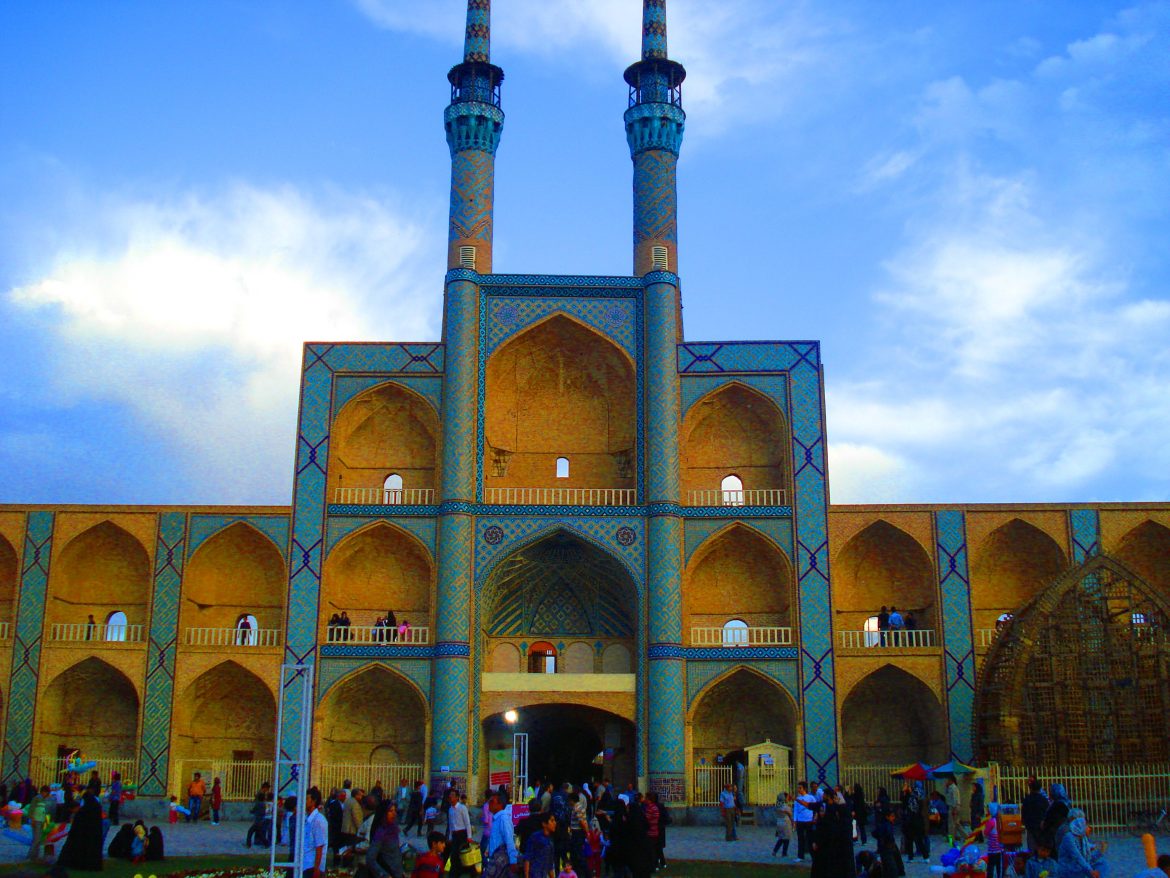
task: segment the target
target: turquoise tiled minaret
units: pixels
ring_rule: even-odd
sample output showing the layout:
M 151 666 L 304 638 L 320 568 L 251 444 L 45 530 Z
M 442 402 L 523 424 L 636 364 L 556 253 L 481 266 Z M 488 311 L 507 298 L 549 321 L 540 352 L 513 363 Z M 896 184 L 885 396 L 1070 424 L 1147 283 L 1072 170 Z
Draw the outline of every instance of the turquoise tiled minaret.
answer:
M 678 437 L 680 418 L 680 392 L 677 346 L 681 338 L 679 285 L 677 275 L 677 205 L 675 169 L 686 117 L 681 108 L 681 85 L 686 73 L 681 65 L 667 58 L 665 0 L 644 0 L 642 59 L 624 72 L 630 88 L 630 104 L 624 116 L 634 170 L 634 271 L 644 283 L 646 452 L 645 495 L 642 499 L 648 506 L 647 552 L 650 631 L 647 697 L 647 747 L 649 784 L 667 800 L 681 801 L 685 794 L 685 676 L 681 627 L 682 521 L 680 515 Z
M 443 382 L 443 447 L 438 556 L 436 655 L 433 679 L 433 726 L 437 730 L 432 751 L 432 773 L 465 778 L 470 769 L 470 615 L 473 525 L 468 506 L 477 501 L 476 427 L 480 276 L 491 272 L 494 186 L 494 159 L 505 119 L 499 103 L 503 71 L 490 63 L 490 0 L 468 0 L 464 60 L 448 73 L 453 96 L 443 118 L 452 160 L 447 288 L 445 292 L 443 336 L 446 367 Z

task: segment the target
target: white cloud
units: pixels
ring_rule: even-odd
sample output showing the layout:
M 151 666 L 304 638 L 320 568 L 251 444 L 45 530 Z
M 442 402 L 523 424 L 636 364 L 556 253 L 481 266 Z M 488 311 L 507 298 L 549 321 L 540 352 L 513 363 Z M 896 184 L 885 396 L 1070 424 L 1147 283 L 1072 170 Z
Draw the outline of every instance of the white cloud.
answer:
M 864 502 L 863 498 L 878 496 L 892 500 L 914 498 L 915 482 L 913 468 L 903 459 L 876 446 L 850 442 L 832 442 L 829 446 L 829 462 L 831 497 L 832 503 Z
M 214 194 L 188 194 L 161 201 L 96 200 L 86 205 L 86 218 L 66 232 L 37 278 L 8 292 L 11 302 L 44 325 L 54 338 L 51 372 L 56 392 L 66 400 L 105 400 L 132 411 L 145 432 L 175 445 L 183 466 L 199 485 L 197 501 L 236 502 L 279 499 L 289 496 L 302 343 L 307 340 L 424 340 L 437 338 L 441 280 L 430 268 L 441 255 L 418 223 L 365 196 L 335 192 L 312 198 L 290 187 L 268 190 L 239 184 Z

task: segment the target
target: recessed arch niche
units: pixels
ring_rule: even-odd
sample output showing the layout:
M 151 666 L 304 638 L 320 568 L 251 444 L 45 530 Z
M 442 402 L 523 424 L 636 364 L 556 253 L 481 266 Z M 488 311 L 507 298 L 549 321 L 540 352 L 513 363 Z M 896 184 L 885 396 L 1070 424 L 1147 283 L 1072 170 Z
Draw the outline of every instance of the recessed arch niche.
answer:
M 126 674 L 101 659 L 90 657 L 75 664 L 62 672 L 49 683 L 38 700 L 38 718 L 40 729 L 40 752 L 44 756 L 55 760 L 60 747 L 79 749 L 89 758 L 131 759 L 137 756 L 137 740 L 139 725 L 140 699 L 136 688 Z
M 634 488 L 635 484 L 636 379 L 632 360 L 620 347 L 598 332 L 560 313 L 523 331 L 490 355 L 486 369 L 484 485 L 490 487 Z M 558 458 L 568 459 L 567 477 L 557 479 Z
M 692 710 L 690 722 L 693 763 L 698 764 L 705 759 L 707 764 L 714 764 L 717 758 L 769 740 L 792 749 L 795 761 L 797 744 L 798 710 L 795 701 L 782 686 L 756 672 L 740 667 L 714 683 L 701 693 Z
M 53 563 L 50 572 L 49 600 L 46 614 L 50 622 L 84 624 L 91 613 L 99 626 L 112 612 L 121 611 L 126 613 L 129 626 L 145 624 L 151 588 L 151 565 L 148 551 L 137 538 L 111 521 L 103 521 L 72 538 Z
M 330 434 L 328 477 L 330 500 L 344 503 L 344 495 L 336 494 L 337 489 L 355 488 L 382 489 L 392 473 L 401 477 L 403 490 L 436 488 L 437 452 L 440 434 L 438 416 L 434 408 L 423 397 L 399 384 L 386 383 L 365 391 L 346 403 L 335 419 Z M 393 502 L 403 502 L 401 497 Z
M 1120 542 L 1114 556 L 1164 597 L 1170 600 L 1170 528 L 1151 520 L 1147 520 L 1129 531 Z
M 1052 537 L 1028 522 L 1015 518 L 992 531 L 982 542 L 975 553 L 971 569 L 971 597 L 975 628 L 993 628 L 997 619 L 1004 613 L 1014 614 L 1066 571 L 1068 563 L 1064 552 Z
M 749 627 L 792 626 L 791 608 L 793 585 L 791 566 L 785 554 L 770 540 L 752 528 L 736 524 L 711 537 L 695 551 L 684 573 L 683 590 L 684 639 L 689 643 L 693 628 L 721 628 L 731 619 L 743 620 Z
M 374 758 L 385 764 L 424 765 L 428 720 L 426 705 L 416 688 L 401 675 L 381 665 L 371 665 L 337 683 L 329 690 L 315 714 L 319 741 L 315 756 L 325 763 L 350 763 L 365 764 Z
M 270 539 L 245 522 L 236 522 L 205 540 L 187 563 L 183 579 L 182 628 L 236 628 L 241 616 L 254 614 L 260 629 L 280 629 L 282 625 L 284 599 L 287 586 L 286 566 L 282 554 Z
M 276 705 L 272 690 L 256 673 L 229 659 L 218 664 L 199 675 L 185 689 L 176 702 L 174 716 L 173 751 L 179 759 L 231 760 L 240 754 L 251 753 L 254 760 L 268 760 L 273 758 L 275 750 Z
M 719 492 L 723 478 L 733 474 L 740 480 L 744 491 L 788 488 L 787 474 L 791 471 L 789 429 L 786 419 L 778 406 L 759 391 L 734 381 L 707 395 L 690 407 L 683 421 L 681 433 L 681 485 L 685 499 L 693 490 Z
M 903 530 L 883 520 L 877 520 L 851 537 L 838 554 L 832 568 L 835 625 L 838 630 L 862 631 L 866 619 L 878 614 L 881 606 L 896 606 L 901 614 L 913 609 L 918 628 L 935 629 L 938 623 L 934 564 L 920 543 Z
M 945 713 L 939 699 L 923 681 L 900 668 L 887 664 L 870 673 L 853 687 L 841 707 L 842 762 L 850 765 L 906 763 L 917 761 L 939 764 L 948 757 L 948 734 Z

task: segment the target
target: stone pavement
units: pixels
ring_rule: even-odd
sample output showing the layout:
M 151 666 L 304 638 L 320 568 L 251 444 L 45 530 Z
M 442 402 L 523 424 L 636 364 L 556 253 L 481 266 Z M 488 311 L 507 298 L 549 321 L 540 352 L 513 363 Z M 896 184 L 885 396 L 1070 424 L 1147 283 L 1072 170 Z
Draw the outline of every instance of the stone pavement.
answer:
M 668 831 L 667 860 L 696 860 L 771 863 L 782 862 L 770 855 L 774 839 L 772 827 L 742 826 L 739 831 L 740 841 L 724 842 L 722 826 L 672 826 Z M 168 856 L 187 856 L 205 854 L 225 854 L 264 853 L 262 848 L 246 849 L 243 842 L 249 824 L 244 821 L 223 821 L 217 827 L 205 822 L 196 825 L 180 824 L 173 826 L 161 823 Z M 1127 836 L 1109 837 L 1110 846 L 1108 854 L 1112 878 L 1131 878 L 1145 868 L 1140 839 Z M 0 842 L 0 862 L 17 862 L 23 860 L 27 847 L 2 838 Z M 913 878 L 930 875 L 929 863 L 907 863 L 907 874 Z M 1158 840 L 1158 852 L 1170 852 L 1170 836 L 1162 835 Z M 937 845 L 932 849 L 932 864 L 937 864 L 944 847 Z M 423 841 L 412 834 L 409 840 L 421 849 Z M 287 856 L 287 846 L 280 849 L 282 856 Z M 789 852 L 795 854 L 795 839 Z M 669 878 L 670 870 L 668 866 L 664 878 Z

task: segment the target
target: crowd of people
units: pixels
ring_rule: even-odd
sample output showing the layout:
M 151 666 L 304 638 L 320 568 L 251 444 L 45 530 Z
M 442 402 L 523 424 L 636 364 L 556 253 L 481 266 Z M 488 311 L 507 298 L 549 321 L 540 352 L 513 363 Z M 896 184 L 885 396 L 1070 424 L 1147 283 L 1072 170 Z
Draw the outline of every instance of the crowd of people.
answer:
M 384 616 L 378 616 L 372 627 L 372 641 L 378 643 L 407 642 L 410 640 L 411 625 L 408 619 L 398 620 L 393 610 L 389 610 Z M 328 642 L 346 642 L 352 639 L 350 628 L 352 624 L 348 612 L 344 610 L 339 613 L 332 614 L 328 622 Z
M 903 613 L 895 606 L 888 606 L 883 605 L 877 615 L 877 626 L 880 646 L 897 646 L 903 638 L 902 632 L 917 629 L 918 623 L 913 611 L 909 609 Z

